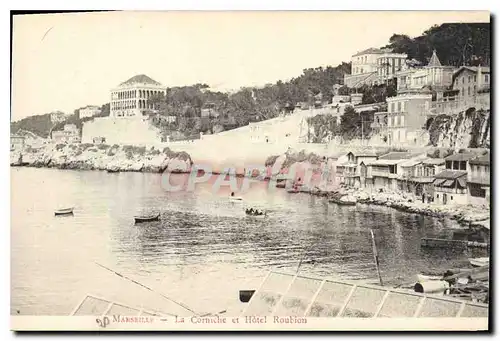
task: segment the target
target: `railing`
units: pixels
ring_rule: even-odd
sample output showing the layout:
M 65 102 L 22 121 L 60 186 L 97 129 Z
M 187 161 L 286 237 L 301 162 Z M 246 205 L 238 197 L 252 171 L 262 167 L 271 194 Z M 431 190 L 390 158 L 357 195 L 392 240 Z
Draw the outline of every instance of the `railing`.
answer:
M 437 186 L 435 187 L 441 192 L 456 194 L 466 194 L 467 192 L 467 190 L 466 189 L 454 188 L 449 188 Z
M 374 176 L 382 177 L 393 178 L 397 178 L 399 174 L 387 172 L 382 171 L 378 171 L 372 170 L 371 175 Z

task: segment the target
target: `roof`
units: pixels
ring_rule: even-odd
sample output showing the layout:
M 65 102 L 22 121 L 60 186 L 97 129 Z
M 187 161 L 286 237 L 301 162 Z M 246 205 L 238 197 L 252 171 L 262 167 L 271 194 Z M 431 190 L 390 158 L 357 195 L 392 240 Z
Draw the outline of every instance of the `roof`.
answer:
M 445 159 L 439 158 L 429 158 L 424 160 L 421 162 L 425 165 L 441 165 L 445 163 Z
M 477 156 L 477 154 L 471 153 L 458 153 L 449 156 L 444 159 L 447 161 L 468 161 Z
M 471 164 L 480 165 L 489 165 L 490 163 L 490 155 L 491 154 L 487 153 L 483 155 L 473 159 L 471 159 L 469 163 Z
M 484 73 L 490 73 L 490 67 L 486 67 L 480 66 L 481 67 L 475 66 L 462 66 L 454 73 L 453 77 L 455 77 L 463 71 L 466 70 L 476 73 L 477 73 L 479 68 L 481 68 L 481 72 Z
M 380 153 L 378 153 L 372 150 L 360 150 L 362 151 L 353 152 L 352 154 L 356 157 L 378 157 L 379 154 L 380 156 Z
M 439 59 L 436 54 L 436 50 L 434 50 L 430 60 L 427 66 L 432 67 L 438 67 L 442 66 L 442 65 Z
M 272 271 L 266 275 L 264 280 L 240 313 L 240 316 L 293 316 L 299 318 L 331 317 L 346 318 L 352 317 L 375 318 L 389 318 L 405 316 L 426 317 L 430 316 L 441 317 L 456 315 L 463 318 L 472 314 L 484 320 L 488 318 L 488 304 L 467 301 L 449 296 L 440 296 L 406 291 L 402 289 L 396 289 L 352 281 L 339 280 L 311 275 L 304 275 L 284 272 Z M 277 299 L 283 302 L 276 304 Z M 426 304 L 421 304 L 425 300 Z
M 142 74 L 141 75 L 137 75 L 120 84 L 120 86 L 130 85 L 139 83 L 143 84 L 160 85 L 162 85 L 160 83 L 152 79 L 146 75 Z
M 383 155 L 378 158 L 381 160 L 397 160 L 408 159 L 417 155 L 415 153 L 407 152 L 390 152 L 388 153 Z
M 401 159 L 392 160 L 388 160 L 384 159 L 385 160 L 378 159 L 380 160 L 377 160 L 367 163 L 367 165 L 375 165 L 373 166 L 382 165 L 380 166 L 389 165 L 394 165 L 399 163 L 400 161 L 401 163 Z
M 388 52 L 381 49 L 375 48 L 369 48 L 358 52 L 351 57 L 353 57 L 366 54 L 382 54 L 386 52 Z
M 404 161 L 401 163 L 400 164 L 401 167 L 412 167 L 420 163 L 422 163 L 422 160 L 416 159 L 411 159 Z
M 454 170 L 445 170 L 435 175 L 436 180 L 437 179 L 456 179 L 467 175 L 467 173 L 466 171 Z

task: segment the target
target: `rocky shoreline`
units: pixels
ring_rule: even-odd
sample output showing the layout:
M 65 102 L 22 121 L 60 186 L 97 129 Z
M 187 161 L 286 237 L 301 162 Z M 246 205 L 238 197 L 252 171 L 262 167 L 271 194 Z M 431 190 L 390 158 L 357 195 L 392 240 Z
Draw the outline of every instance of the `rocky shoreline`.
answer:
M 26 149 L 21 152 L 11 152 L 10 166 L 40 167 L 63 169 L 86 170 L 102 170 L 110 172 L 117 172 L 186 173 L 190 172 L 193 164 L 190 156 L 184 152 L 173 152 L 167 147 L 162 150 L 150 148 L 131 146 L 80 144 L 69 144 L 65 145 L 48 145 L 38 149 Z M 357 203 L 390 207 L 405 212 L 437 217 L 445 217 L 456 221 L 465 226 L 490 228 L 490 211 L 488 207 L 440 205 L 429 203 L 423 203 L 409 195 L 387 191 L 381 192 L 370 192 L 362 189 L 344 188 L 337 188 L 333 190 L 322 190 L 317 187 L 301 188 L 299 191 L 335 200 L 345 196 Z M 318 162 L 310 155 L 298 157 L 287 154 L 274 157 L 270 162 L 266 162 L 267 173 L 266 180 L 272 176 L 285 175 L 288 169 L 294 166 L 303 169 L 310 167 L 316 171 L 321 171 Z
M 41 148 L 35 149 L 27 148 L 21 152 L 11 152 L 10 161 L 11 166 L 41 167 L 63 169 L 86 170 L 102 170 L 112 172 L 144 172 L 161 173 L 166 172 L 179 173 L 190 172 L 192 161 L 189 155 L 183 152 L 173 152 L 167 147 L 162 150 L 151 148 L 131 146 L 80 144 L 60 144 L 58 145 L 47 145 Z
M 356 202 L 362 204 L 384 206 L 405 212 L 436 217 L 442 217 L 457 221 L 461 225 L 468 227 L 479 227 L 490 228 L 490 212 L 489 208 L 469 205 L 458 206 L 448 205 L 439 205 L 432 203 L 423 203 L 408 196 L 393 192 L 369 192 L 359 189 L 353 189 L 341 188 L 335 191 L 325 191 L 315 188 L 309 192 L 310 194 L 325 197 L 329 199 L 347 196 L 355 198 Z

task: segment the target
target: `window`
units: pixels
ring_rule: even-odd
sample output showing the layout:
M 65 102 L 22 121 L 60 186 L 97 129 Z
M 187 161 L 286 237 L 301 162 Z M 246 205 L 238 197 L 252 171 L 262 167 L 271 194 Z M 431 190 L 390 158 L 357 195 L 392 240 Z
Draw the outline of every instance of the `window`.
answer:
M 398 126 L 398 116 L 395 116 L 394 119 L 394 126 Z M 399 137 L 399 134 L 398 135 Z
M 468 96 L 472 95 L 471 94 L 471 89 L 469 85 L 468 90 Z
M 388 124 L 387 124 L 390 128 L 391 124 L 391 118 L 392 117 L 388 116 Z
M 452 161 L 446 161 L 446 169 L 452 169 Z
M 398 112 L 401 112 L 401 102 L 398 102 L 397 106 L 398 108 Z
M 469 183 L 469 192 L 471 196 L 476 197 L 480 197 L 485 198 L 486 196 L 486 191 L 483 189 L 482 189 L 480 184 L 473 183 Z
M 471 81 L 471 77 L 469 74 L 468 79 L 469 84 Z
M 474 82 L 478 81 L 477 80 L 477 76 L 475 74 L 474 76 Z
M 402 102 L 402 106 L 401 111 L 404 112 L 405 110 L 405 103 L 407 102 Z
M 477 87 L 475 84 L 473 88 L 474 94 L 477 93 Z
M 453 200 L 453 196 L 450 196 L 450 200 Z
M 391 112 L 395 112 L 395 104 L 393 101 L 391 104 Z
M 465 82 L 465 77 L 462 77 L 462 84 L 466 83 Z
M 439 194 L 437 194 L 436 197 L 439 198 Z
M 459 169 L 462 170 L 466 170 L 466 161 L 460 161 Z
M 489 75 L 485 74 L 484 77 L 485 82 L 489 82 Z

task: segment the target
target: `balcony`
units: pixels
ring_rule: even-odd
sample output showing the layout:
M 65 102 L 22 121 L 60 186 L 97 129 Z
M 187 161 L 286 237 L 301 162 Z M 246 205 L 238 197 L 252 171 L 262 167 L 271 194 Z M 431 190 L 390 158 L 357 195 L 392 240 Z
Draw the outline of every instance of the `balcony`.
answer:
M 480 174 L 469 174 L 467 182 L 473 183 L 490 186 L 490 174 L 484 173 Z
M 384 177 L 393 179 L 398 177 L 398 174 L 394 173 L 391 173 L 383 171 L 378 171 L 372 170 L 371 175 L 374 177 Z

